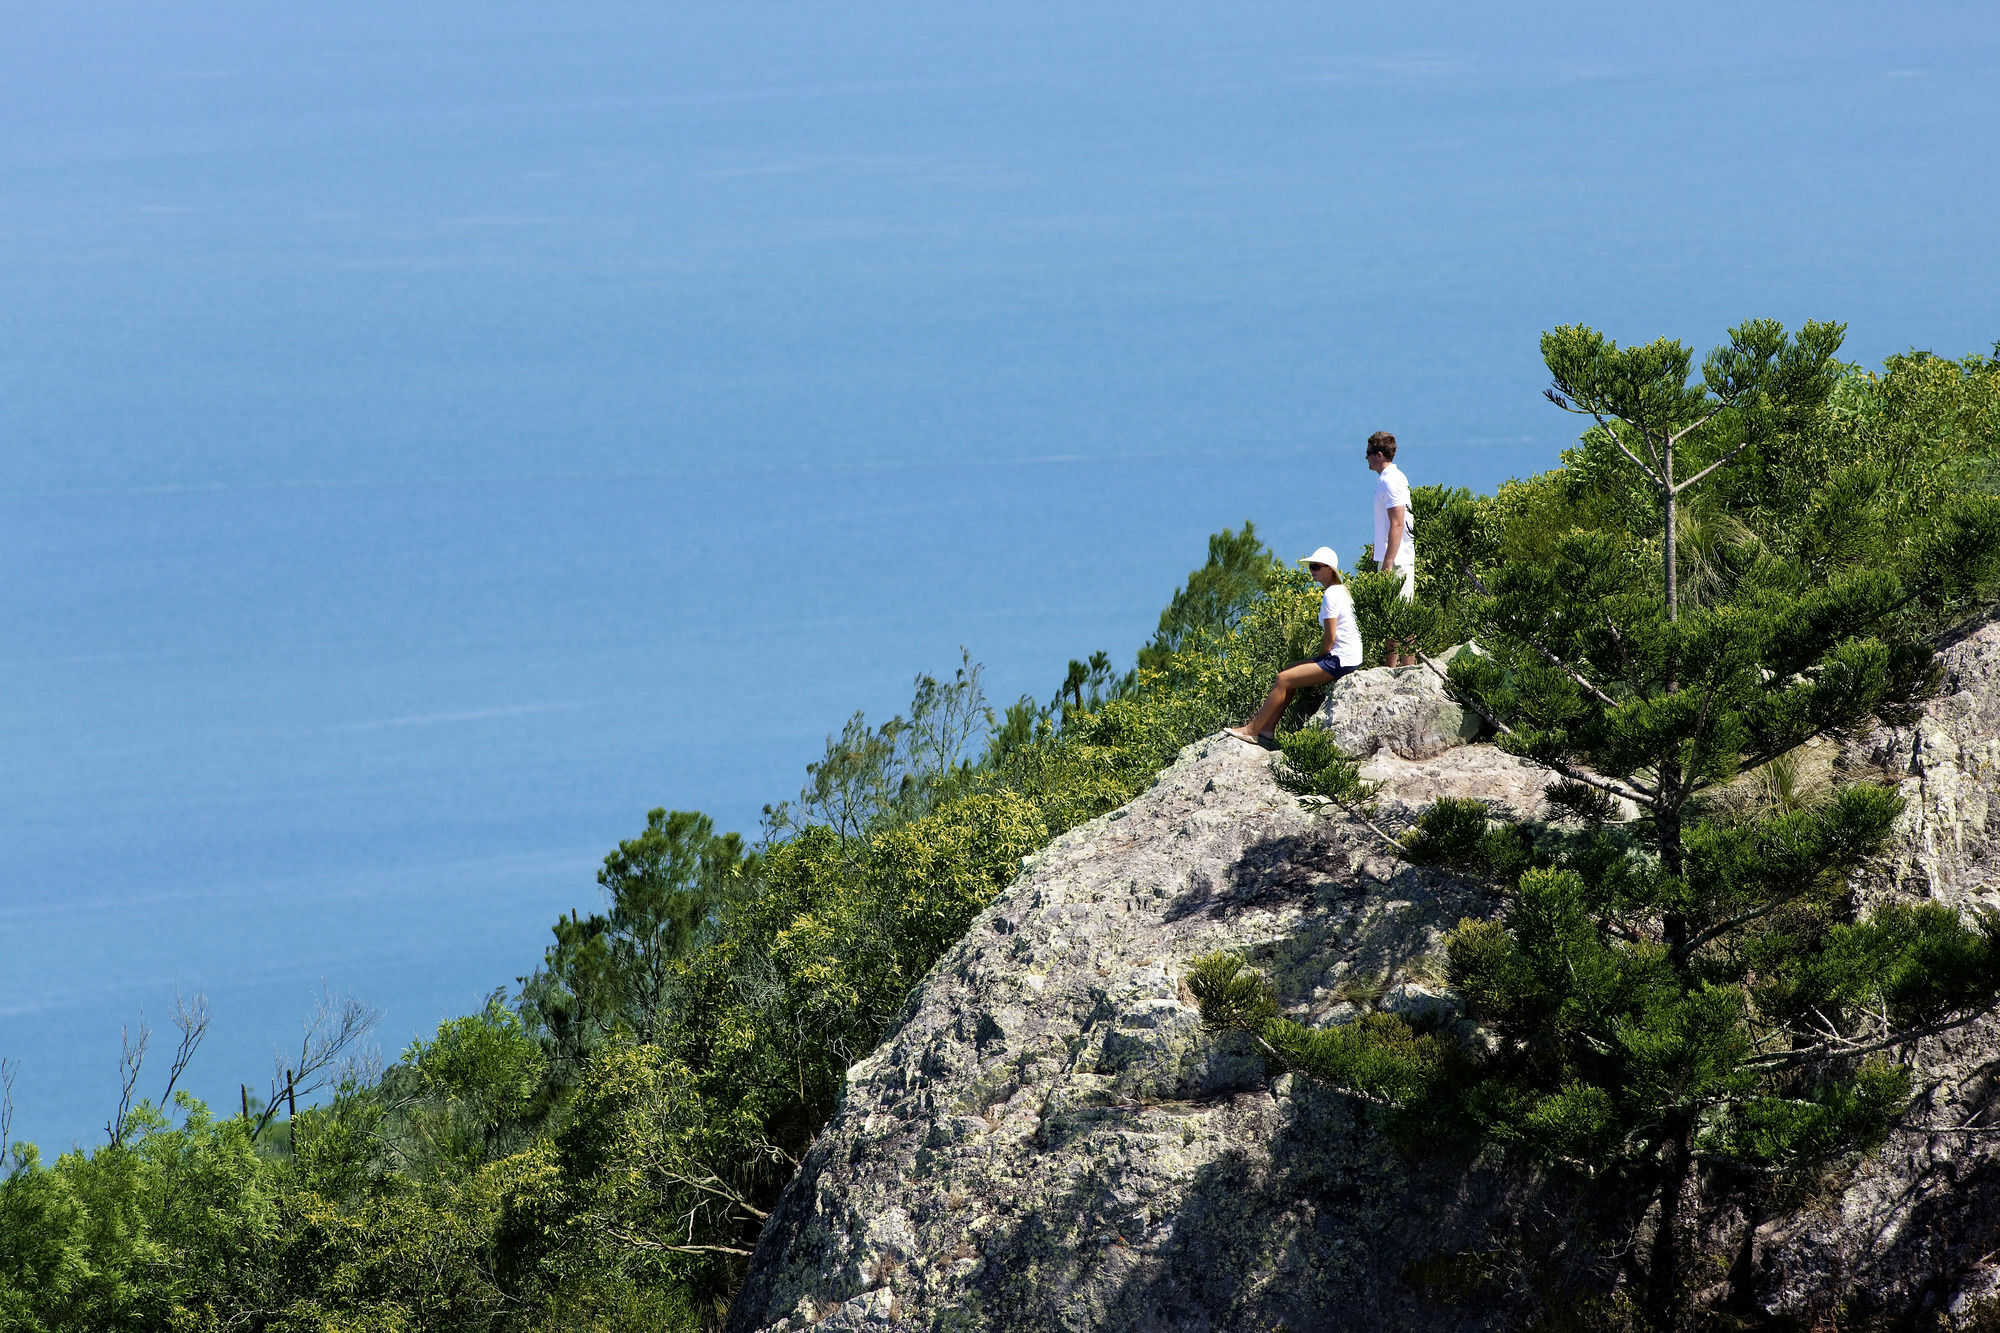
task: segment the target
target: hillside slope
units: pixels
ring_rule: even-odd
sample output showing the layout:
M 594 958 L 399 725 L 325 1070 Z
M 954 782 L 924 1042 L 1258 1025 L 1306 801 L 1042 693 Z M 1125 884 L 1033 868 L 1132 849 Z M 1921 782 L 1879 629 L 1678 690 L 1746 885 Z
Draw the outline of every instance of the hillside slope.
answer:
M 1219 948 L 1247 953 L 1270 974 L 1289 1013 L 1312 1023 L 1337 1022 L 1363 1003 L 1410 1010 L 1449 1005 L 1435 951 L 1446 929 L 1498 906 L 1478 888 L 1393 860 L 1374 833 L 1345 817 L 1311 813 L 1274 784 L 1267 754 L 1220 736 L 1189 746 L 1151 789 L 1121 809 L 1070 832 L 1035 859 L 926 978 L 890 1039 L 850 1071 L 847 1097 L 767 1225 L 731 1321 L 737 1333 L 806 1329 L 1489 1329 L 1506 1323 L 1486 1302 L 1445 1303 L 1412 1266 L 1491 1243 L 1536 1196 L 1525 1178 L 1400 1154 L 1343 1099 L 1268 1073 L 1239 1043 L 1205 1037 L 1181 978 L 1189 960 Z M 1984 1071 L 2000 1052 L 2000 1024 L 1991 1019 L 1925 1043 L 1911 1124 L 1819 1206 L 1781 1228 L 1716 1217 L 1718 1250 L 1748 1232 L 1756 1299 L 1768 1312 L 1809 1313 L 1863 1281 L 1884 1310 L 1962 1304 L 1987 1289 L 2000 1236 L 2000 1135 L 1933 1131 L 1967 1123 L 1996 1096 Z M 1909 803 L 1891 862 L 1864 892 L 1932 895 L 1956 906 L 2000 905 L 2000 626 L 1990 626 L 1946 653 L 1947 690 L 1912 732 L 1884 731 L 1846 747 L 1837 762 L 1890 771 Z M 1421 675 L 1372 671 L 1349 678 L 1317 721 L 1365 750 L 1391 820 L 1443 795 L 1476 795 L 1526 813 L 1538 805 L 1542 775 L 1488 745 L 1467 745 L 1456 713 Z

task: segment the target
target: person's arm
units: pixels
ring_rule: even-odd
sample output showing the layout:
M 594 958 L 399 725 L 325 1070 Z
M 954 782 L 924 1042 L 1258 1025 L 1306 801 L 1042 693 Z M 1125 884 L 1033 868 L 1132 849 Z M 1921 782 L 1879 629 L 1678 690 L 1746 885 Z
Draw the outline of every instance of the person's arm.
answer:
M 1338 621 L 1337 616 L 1322 621 L 1322 643 L 1319 650 L 1318 656 L 1323 657 L 1332 655 L 1337 638 L 1337 631 Z
M 1387 509 L 1388 529 L 1385 552 L 1379 563 L 1379 568 L 1386 571 L 1394 568 L 1397 555 L 1402 547 L 1406 522 L 1407 506 L 1399 505 Z

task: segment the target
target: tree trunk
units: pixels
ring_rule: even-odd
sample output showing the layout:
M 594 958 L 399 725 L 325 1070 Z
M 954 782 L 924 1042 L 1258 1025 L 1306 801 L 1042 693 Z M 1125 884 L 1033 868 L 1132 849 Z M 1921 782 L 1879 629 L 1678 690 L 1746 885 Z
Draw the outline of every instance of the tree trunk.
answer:
M 1670 442 L 1665 445 L 1662 458 L 1664 466 L 1663 491 L 1665 516 L 1664 565 L 1665 595 L 1669 621 L 1674 622 L 1678 619 L 1677 572 L 1677 498 L 1674 488 L 1673 447 Z
M 1675 763 L 1662 763 L 1656 768 L 1663 796 L 1651 808 L 1662 866 L 1668 873 L 1677 877 L 1684 872 L 1684 853 L 1682 816 L 1684 807 L 1671 801 L 1665 794 L 1666 790 L 1679 784 L 1681 776 Z
M 1676 1112 L 1670 1121 L 1664 1150 L 1659 1217 L 1652 1243 L 1646 1298 L 1647 1318 L 1655 1333 L 1675 1333 L 1680 1327 L 1681 1250 L 1680 1243 L 1682 1201 L 1691 1169 L 1691 1120 L 1686 1112 Z
M 1755 1260 L 1757 1231 L 1763 1219 L 1763 1199 L 1753 1196 L 1746 1204 L 1743 1236 L 1728 1274 L 1730 1290 L 1728 1308 L 1735 1314 L 1746 1316 L 1755 1312 Z

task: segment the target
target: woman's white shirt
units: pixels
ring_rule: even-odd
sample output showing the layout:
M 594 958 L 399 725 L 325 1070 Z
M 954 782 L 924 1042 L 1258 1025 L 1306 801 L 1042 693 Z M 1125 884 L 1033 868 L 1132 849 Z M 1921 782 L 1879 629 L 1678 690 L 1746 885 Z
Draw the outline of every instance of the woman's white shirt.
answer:
M 1351 594 L 1345 585 L 1337 583 L 1326 588 L 1322 601 L 1318 619 L 1323 623 L 1332 620 L 1335 624 L 1333 654 L 1343 666 L 1358 666 L 1362 660 L 1363 648 Z

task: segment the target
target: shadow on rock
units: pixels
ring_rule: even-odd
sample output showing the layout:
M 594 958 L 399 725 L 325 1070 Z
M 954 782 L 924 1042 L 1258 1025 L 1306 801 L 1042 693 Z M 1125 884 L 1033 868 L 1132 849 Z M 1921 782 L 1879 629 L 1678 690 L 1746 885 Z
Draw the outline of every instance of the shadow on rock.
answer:
M 1292 1333 L 1374 1330 L 1497 1330 L 1508 1326 L 1497 1305 L 1439 1300 L 1436 1285 L 1408 1279 L 1444 1257 L 1490 1245 L 1496 1222 L 1504 1224 L 1509 1201 L 1500 1178 L 1459 1161 L 1411 1161 L 1394 1149 L 1358 1103 L 1280 1078 L 1276 1092 L 1249 1089 L 1185 1111 L 1209 1118 L 1208 1132 L 1229 1147 L 1189 1170 L 1175 1210 L 1157 1215 L 1144 1202 L 1158 1192 L 1127 1192 L 1124 1178 L 1137 1151 L 1157 1170 L 1162 1130 L 1114 1107 L 1055 1131 L 1061 1140 L 1048 1145 L 1083 1164 L 1067 1187 L 1054 1197 L 1019 1200 L 1016 1224 L 988 1239 L 966 1326 L 990 1329 L 1122 1330 L 1131 1333 L 1195 1333 L 1282 1328 Z
M 1222 873 L 1197 875 L 1168 907 L 1162 919 L 1170 925 L 1201 914 L 1219 920 L 1244 911 L 1304 902 L 1327 901 L 1355 897 L 1366 889 L 1354 879 L 1352 861 L 1330 829 L 1320 826 L 1307 833 L 1269 838 L 1251 844 Z

